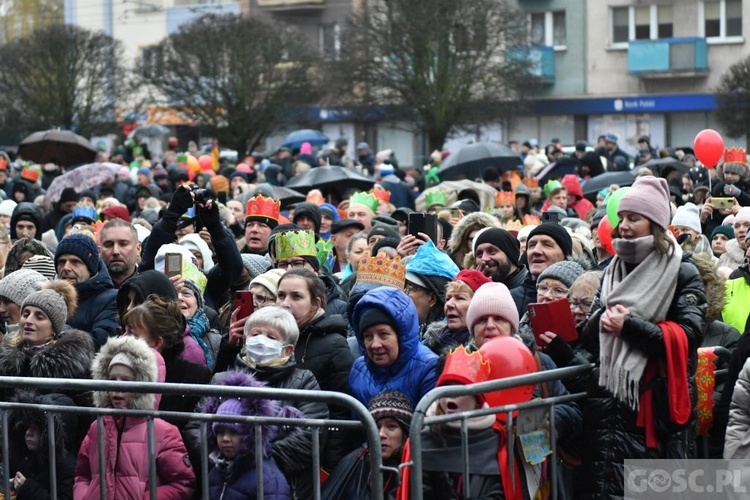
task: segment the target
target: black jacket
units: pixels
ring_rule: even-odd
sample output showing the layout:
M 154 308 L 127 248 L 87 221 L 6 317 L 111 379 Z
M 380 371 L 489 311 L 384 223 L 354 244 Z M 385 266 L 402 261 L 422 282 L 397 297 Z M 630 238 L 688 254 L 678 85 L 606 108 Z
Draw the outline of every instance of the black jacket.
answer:
M 344 318 L 340 315 L 332 315 L 326 314 L 301 329 L 299 338 L 294 354 L 298 367 L 311 371 L 317 380 L 321 389 L 349 394 L 349 376 L 354 360 L 346 340 L 347 328 Z M 325 468 L 332 469 L 341 458 L 352 448 L 351 443 L 347 443 L 347 433 L 337 432 L 330 436 L 322 463 Z M 331 418 L 345 420 L 350 418 L 350 412 L 347 408 L 329 404 L 329 411 Z
M 519 318 L 523 317 L 526 313 L 528 304 L 535 303 L 537 299 L 536 280 L 528 271 L 526 276 L 521 284 L 514 288 L 509 287 L 511 295 L 518 311 Z
M 41 241 L 42 234 L 44 230 L 44 225 L 42 217 L 39 211 L 33 203 L 27 202 L 22 202 L 17 205 L 12 214 L 10 224 L 10 239 L 15 242 L 19 238 L 16 232 L 16 223 L 23 218 L 32 222 L 33 222 L 36 227 L 35 239 Z
M 21 472 L 26 478 L 24 485 L 17 491 L 16 500 L 39 500 L 51 498 L 49 466 L 47 462 L 41 463 L 34 454 L 26 454 L 16 469 L 10 473 L 11 479 L 17 472 Z M 75 468 L 76 458 L 74 454 L 68 454 L 63 458 L 59 458 L 56 463 L 56 472 L 57 500 L 64 500 L 73 499 L 73 486 L 75 478 Z
M 207 384 L 211 381 L 212 375 L 211 371 L 204 365 L 197 364 L 180 358 L 179 353 L 163 353 L 166 371 L 165 379 L 165 383 L 199 384 Z M 200 399 L 200 396 L 173 394 L 163 394 L 159 403 L 159 411 L 193 412 Z M 186 424 L 186 420 L 182 419 L 165 419 L 182 430 Z
M 658 378 L 654 383 L 654 409 L 656 416 L 660 449 L 646 448 L 644 430 L 636 425 L 637 413 L 598 384 L 599 372 L 598 367 L 592 372 L 584 414 L 583 463 L 580 472 L 581 479 L 576 498 L 599 498 L 623 496 L 623 459 L 686 458 L 694 442 L 695 415 L 683 426 L 676 426 L 669 422 L 668 410 L 665 406 L 666 394 L 656 389 L 666 386 L 666 381 Z M 665 319 L 680 325 L 686 333 L 689 347 L 688 376 L 693 407 L 696 401 L 695 381 L 693 376 L 696 367 L 697 349 L 700 345 L 704 329 L 706 298 L 700 273 L 692 262 L 689 254 L 685 254 L 680 265 L 676 292 Z M 658 325 L 635 316 L 627 315 L 620 336 L 651 358 L 665 358 L 665 349 L 662 331 Z M 584 327 L 583 343 L 595 358 L 599 359 L 599 321 L 603 311 L 597 296 L 588 321 Z
M 89 332 L 98 348 L 105 344 L 108 338 L 116 335 L 118 327 L 117 308 L 117 296 L 119 292 L 115 289 L 106 266 L 102 260 L 98 258 L 99 268 L 97 273 L 92 275 L 90 279 L 75 285 L 78 295 L 78 306 L 74 315 L 67 320 L 67 324 L 74 328 Z
M 326 311 L 328 315 L 339 315 L 346 316 L 347 300 L 346 294 L 342 290 L 336 280 L 331 276 L 322 274 L 318 276 L 322 280 L 326 287 L 326 303 L 327 301 Z

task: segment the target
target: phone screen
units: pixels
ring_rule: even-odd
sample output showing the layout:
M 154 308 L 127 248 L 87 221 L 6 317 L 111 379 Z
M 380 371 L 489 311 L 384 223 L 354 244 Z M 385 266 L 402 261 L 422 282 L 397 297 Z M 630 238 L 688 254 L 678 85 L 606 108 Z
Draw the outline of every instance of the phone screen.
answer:
M 169 277 L 173 276 L 180 275 L 182 271 L 182 254 L 178 253 L 167 253 L 165 256 L 165 275 Z

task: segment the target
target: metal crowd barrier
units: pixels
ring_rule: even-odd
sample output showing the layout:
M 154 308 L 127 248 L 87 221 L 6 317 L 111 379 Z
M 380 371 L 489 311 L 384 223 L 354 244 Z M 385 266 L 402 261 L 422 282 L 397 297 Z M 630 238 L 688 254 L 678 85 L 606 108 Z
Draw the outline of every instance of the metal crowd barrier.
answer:
M 461 449 L 463 481 L 463 498 L 469 498 L 469 489 L 468 420 L 472 418 L 506 412 L 508 428 L 513 426 L 513 413 L 518 410 L 530 409 L 548 406 L 552 416 L 556 404 L 573 402 L 585 398 L 585 393 L 574 394 L 544 399 L 534 399 L 526 403 L 494 407 L 440 416 L 426 417 L 427 411 L 434 402 L 442 398 L 474 395 L 520 386 L 552 381 L 590 372 L 594 364 L 543 371 L 531 374 L 475 384 L 446 386 L 433 389 L 424 396 L 416 407 L 411 423 L 410 432 L 411 462 L 401 465 L 411 467 L 410 478 L 410 499 L 415 500 L 423 500 L 423 490 L 422 442 L 421 435 L 425 426 L 452 421 L 461 421 Z M 550 444 L 552 452 L 550 482 L 552 500 L 557 498 L 556 436 L 554 422 L 549 423 L 550 433 Z M 510 470 L 514 471 L 514 439 L 510 439 L 505 443 L 508 447 L 508 460 L 511 465 Z
M 142 393 L 190 395 L 315 402 L 345 406 L 358 416 L 360 422 L 324 419 L 232 416 L 197 413 L 152 411 L 0 402 L 0 431 L 2 435 L 2 464 L 3 468 L 2 489 L 6 499 L 10 498 L 9 447 L 8 432 L 8 411 L 14 409 L 40 410 L 47 413 L 51 498 L 57 499 L 56 483 L 54 414 L 70 413 L 95 416 L 98 428 L 98 454 L 100 471 L 105 471 L 104 440 L 104 416 L 145 416 L 147 423 L 147 440 L 149 455 L 149 492 L 152 500 L 157 500 L 157 475 L 155 459 L 155 447 L 154 418 L 182 419 L 200 422 L 201 450 L 202 498 L 208 499 L 208 476 L 207 425 L 214 421 L 247 423 L 254 426 L 256 453 L 256 472 L 258 479 L 258 498 L 263 498 L 262 463 L 262 426 L 267 424 L 312 428 L 313 483 L 315 500 L 320 500 L 320 428 L 344 429 L 349 428 L 363 428 L 369 445 L 371 497 L 375 500 L 383 500 L 382 456 L 378 428 L 366 407 L 351 396 L 336 392 L 209 385 L 108 381 L 93 380 L 10 377 L 0 377 L 0 387 L 35 389 L 51 392 L 90 391 L 114 391 Z M 100 498 L 107 499 L 106 473 L 101 473 Z

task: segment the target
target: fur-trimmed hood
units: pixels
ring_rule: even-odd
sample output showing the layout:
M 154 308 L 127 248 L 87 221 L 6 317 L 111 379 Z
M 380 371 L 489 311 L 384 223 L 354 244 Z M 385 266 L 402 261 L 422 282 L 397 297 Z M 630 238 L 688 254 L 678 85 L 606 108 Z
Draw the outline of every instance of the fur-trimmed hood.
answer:
M 284 417 L 301 418 L 302 414 L 293 407 L 280 407 L 276 401 L 265 399 L 235 398 L 240 401 L 241 405 L 240 415 L 247 416 Z M 241 387 L 264 387 L 264 383 L 259 381 L 252 375 L 245 372 L 237 371 L 230 373 L 219 381 L 218 385 Z M 255 432 L 249 423 L 242 426 L 247 428 L 246 432 L 242 432 L 243 437 L 239 452 L 241 456 L 246 456 L 255 460 Z M 278 426 L 264 425 L 263 430 L 263 440 L 262 447 L 264 458 L 270 457 L 272 452 L 272 445 L 279 432 Z M 217 410 L 226 398 L 211 396 L 203 399 L 200 406 L 202 413 L 216 414 Z M 209 451 L 215 451 L 217 447 L 217 441 L 213 425 L 207 425 Z
M 114 356 L 120 353 L 125 354 L 131 362 L 136 382 L 156 382 L 158 376 L 157 359 L 155 354 L 145 341 L 140 338 L 129 336 L 111 337 L 94 359 L 91 369 L 93 380 L 109 380 L 109 366 Z M 151 410 L 156 409 L 156 399 L 154 394 L 134 393 L 130 405 L 130 409 Z M 95 391 L 93 397 L 95 406 L 102 408 L 110 406 L 109 393 L 104 391 Z
M 0 344 L 0 376 L 23 376 L 57 378 L 88 378 L 95 352 L 94 342 L 90 334 L 79 330 L 67 330 L 62 336 L 46 347 L 26 353 L 20 347 L 13 345 L 11 336 L 6 336 Z
M 706 327 L 713 321 L 719 319 L 725 304 L 726 297 L 725 286 L 725 278 L 719 275 L 716 271 L 716 265 L 711 257 L 704 253 L 694 253 L 692 256 L 693 261 L 700 273 L 704 285 L 708 308 L 706 312 Z
M 449 240 L 448 245 L 448 250 L 451 254 L 456 252 L 461 248 L 462 244 L 466 244 L 469 234 L 473 231 L 482 229 L 488 227 L 500 227 L 499 221 L 494 217 L 486 213 L 480 212 L 474 212 L 464 217 L 457 223 Z M 468 242 L 469 246 L 468 249 L 470 249 L 471 242 Z
M 8 425 L 11 430 L 10 437 L 18 441 L 23 441 L 26 430 L 33 424 L 39 429 L 41 445 L 37 453 L 42 460 L 46 460 L 49 454 L 48 440 L 49 436 L 48 422 L 46 413 L 37 410 L 19 409 L 12 409 L 8 415 Z M 77 415 L 70 413 L 52 413 L 55 433 L 55 448 L 57 460 L 65 458 L 69 452 L 76 453 L 72 446 L 77 423 Z M 32 390 L 18 389 L 10 402 L 41 405 L 75 406 L 74 402 L 68 397 L 59 393 L 42 395 Z M 25 443 L 18 444 L 25 447 Z

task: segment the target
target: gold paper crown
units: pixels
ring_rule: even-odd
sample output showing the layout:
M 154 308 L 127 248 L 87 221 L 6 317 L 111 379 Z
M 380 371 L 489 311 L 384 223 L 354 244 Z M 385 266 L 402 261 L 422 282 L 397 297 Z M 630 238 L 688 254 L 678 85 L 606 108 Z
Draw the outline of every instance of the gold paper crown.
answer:
M 739 163 L 747 165 L 747 157 L 746 152 L 743 148 L 733 147 L 733 148 L 725 150 L 724 157 L 724 163 Z
M 528 178 L 523 180 L 524 184 L 531 189 L 533 189 L 537 188 L 539 184 L 538 180 L 537 180 L 533 178 Z
M 391 193 L 387 190 L 380 186 L 375 186 L 370 192 L 381 202 L 386 204 L 390 203 Z
M 461 384 L 472 384 L 487 381 L 490 375 L 490 364 L 479 351 L 469 353 L 464 346 L 459 346 L 449 353 L 446 358 L 443 371 L 438 380 L 437 386 L 442 386 L 449 382 L 457 382 Z
M 511 205 L 515 205 L 515 193 L 508 191 L 499 191 L 495 196 L 495 207 L 499 207 L 510 204 Z
M 256 195 L 247 202 L 246 218 L 254 217 L 270 219 L 278 224 L 278 222 L 280 211 L 280 201 L 260 195 Z
M 525 215 L 522 220 L 523 224 L 526 225 L 531 225 L 536 226 L 541 224 L 541 221 L 539 217 L 534 215 L 528 214 L 530 215 Z
M 403 290 L 405 285 L 406 275 L 405 267 L 402 263 L 399 254 L 392 257 L 383 252 L 379 252 L 375 257 L 364 256 L 359 260 L 356 283 L 372 283 L 384 286 L 387 286 Z
M 275 257 L 277 261 L 294 257 L 308 256 L 317 258 L 317 250 L 314 232 L 307 230 L 299 230 L 295 231 L 288 231 L 277 234 L 274 240 L 275 246 Z
M 515 231 L 516 232 L 520 231 L 522 229 L 523 225 L 521 222 L 516 219 L 507 222 L 504 227 L 507 231 L 511 232 Z
M 362 205 L 366 207 L 371 210 L 373 214 L 376 213 L 380 203 L 380 201 L 373 193 L 358 192 L 351 196 L 349 206 L 356 204 Z
M 431 207 L 435 205 L 440 205 L 444 206 L 447 205 L 447 196 L 445 192 L 441 190 L 435 190 L 429 192 L 425 194 L 425 207 L 429 209 Z

